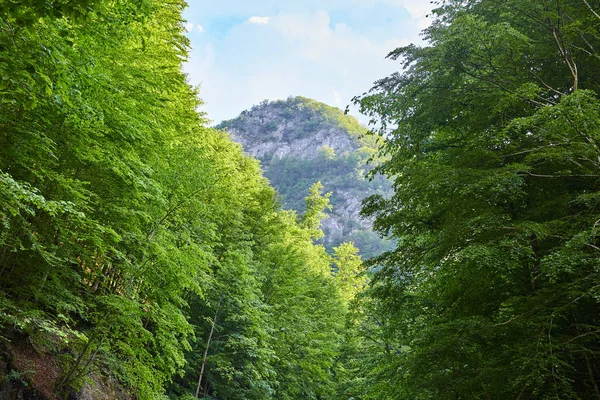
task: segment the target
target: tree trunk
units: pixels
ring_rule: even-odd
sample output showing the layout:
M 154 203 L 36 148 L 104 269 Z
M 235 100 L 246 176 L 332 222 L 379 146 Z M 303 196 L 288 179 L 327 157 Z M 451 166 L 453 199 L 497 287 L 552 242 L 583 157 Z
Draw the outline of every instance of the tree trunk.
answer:
M 201 387 L 201 383 L 204 373 L 207 357 L 210 346 L 216 325 L 222 297 L 220 295 L 217 305 L 211 328 L 207 342 L 203 356 L 203 359 L 200 372 L 197 386 L 195 394 L 195 398 L 199 398 L 200 389 Z

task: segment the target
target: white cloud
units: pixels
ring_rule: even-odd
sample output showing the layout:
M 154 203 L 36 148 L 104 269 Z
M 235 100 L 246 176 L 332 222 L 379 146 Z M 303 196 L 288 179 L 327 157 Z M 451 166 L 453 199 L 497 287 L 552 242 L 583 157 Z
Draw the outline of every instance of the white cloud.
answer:
M 342 107 L 343 106 L 342 102 L 342 98 L 340 94 L 334 89 L 332 88 L 333 99 L 333 104 L 338 107 Z
M 418 30 L 421 31 L 427 28 L 432 24 L 433 20 L 434 19 L 430 16 L 428 17 L 424 17 L 418 20 L 417 23 Z
M 215 68 L 215 52 L 214 47 L 210 44 L 203 46 L 198 46 L 190 53 L 190 57 L 184 67 L 184 72 L 188 74 L 190 82 L 194 85 L 202 85 L 202 91 L 205 92 L 204 82 L 212 78 Z M 208 85 L 209 89 L 212 85 Z
M 360 7 L 371 7 L 376 4 L 382 4 L 394 7 L 397 7 L 406 9 L 413 19 L 419 19 L 424 17 L 431 12 L 433 6 L 430 0 L 353 0 L 353 5 Z
M 328 70 L 332 72 L 346 71 L 346 74 L 340 74 L 339 77 L 356 74 L 363 75 L 370 72 L 365 71 L 361 74 L 361 67 L 369 64 L 378 65 L 388 52 L 397 47 L 409 44 L 408 40 L 393 39 L 380 43 L 375 43 L 353 31 L 348 25 L 343 23 L 337 24 L 332 28 L 330 24 L 330 18 L 327 12 L 318 12 L 310 15 L 281 14 L 273 18 L 273 26 L 278 31 L 288 40 L 290 46 L 303 58 L 312 62 L 314 67 L 325 68 L 324 72 Z
M 196 27 L 197 31 L 201 33 L 204 32 L 204 28 L 199 24 L 197 24 Z
M 424 0 L 403 0 L 402 3 L 403 7 L 407 10 L 414 19 L 419 19 L 423 18 L 430 13 L 433 7 L 430 1 Z
M 253 16 L 249 18 L 248 21 L 249 22 L 253 24 L 265 25 L 269 23 L 270 18 L 268 17 Z
M 382 4 L 396 8 L 401 8 L 405 9 L 416 24 L 420 31 L 430 26 L 433 20 L 431 15 L 435 5 L 429 0 L 353 0 L 353 5 L 365 8 L 372 7 L 377 4 Z
M 365 32 L 359 32 L 346 23 L 332 24 L 329 13 L 322 12 L 282 13 L 268 17 L 251 17 L 247 22 L 266 25 L 264 29 L 256 29 L 247 23 L 238 24 L 228 31 L 226 35 L 216 41 L 207 34 L 195 39 L 190 61 L 186 67 L 191 82 L 197 84 L 202 83 L 200 97 L 207 101 L 203 109 L 214 122 L 236 117 L 240 112 L 265 99 L 273 100 L 284 99 L 291 95 L 301 95 L 343 108 L 351 102 L 351 98 L 372 88 L 373 82 L 398 70 L 401 64 L 384 58 L 393 49 L 419 40 L 416 19 L 407 25 L 398 25 L 398 30 L 389 32 L 380 38 L 369 38 Z
M 332 11 L 347 10 L 353 8 L 369 8 L 377 4 L 381 4 L 392 7 L 399 8 L 404 8 L 408 10 L 413 18 L 419 18 L 424 16 L 432 7 L 431 0 L 304 0 L 300 1 L 296 0 L 267 0 L 245 1 L 241 0 L 225 1 L 193 0 L 195 1 L 188 1 L 190 8 L 194 8 L 198 7 L 198 15 L 225 16 L 269 15 L 275 10 L 282 10 L 290 12 L 302 12 L 308 10 L 327 10 Z
M 184 26 L 184 27 L 186 31 L 187 32 L 191 32 L 194 26 L 194 24 L 190 22 L 187 22 Z
M 403 4 L 404 8 L 408 11 L 412 18 L 416 20 L 416 25 L 420 31 L 421 31 L 429 27 L 433 21 L 432 12 L 433 6 L 430 1 L 418 0 L 403 0 Z

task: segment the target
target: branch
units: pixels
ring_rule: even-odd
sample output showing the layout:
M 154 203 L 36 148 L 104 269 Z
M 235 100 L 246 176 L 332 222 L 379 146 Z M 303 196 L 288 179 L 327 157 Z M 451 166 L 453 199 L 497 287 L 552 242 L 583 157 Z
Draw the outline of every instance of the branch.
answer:
M 501 84 L 495 80 L 487 77 L 477 75 L 473 73 L 468 71 L 464 68 L 458 67 L 462 72 L 475 79 L 482 81 L 487 82 L 495 86 L 501 90 L 516 96 L 525 101 L 529 102 L 534 105 L 536 105 L 540 107 L 544 107 L 550 105 L 554 105 L 556 104 L 544 98 L 545 103 L 537 101 L 533 99 L 521 95 L 514 90 L 509 89 Z
M 583 0 L 583 1 L 588 8 L 596 17 L 596 18 L 600 19 L 600 15 L 594 11 L 592 7 L 590 5 L 586 0 Z
M 559 51 L 562 56 L 565 63 L 569 69 L 573 79 L 573 90 L 574 92 L 578 90 L 578 72 L 576 63 L 572 59 L 569 55 L 568 51 L 562 42 L 562 36 L 557 27 L 553 23 L 549 17 L 548 19 L 549 27 L 551 31 Z
M 554 147 L 563 145 L 564 144 L 556 143 L 553 143 L 546 145 L 535 148 L 534 149 L 530 149 L 514 153 L 504 155 L 500 156 L 504 158 L 508 157 L 512 157 L 520 155 L 527 154 L 549 147 Z
M 565 344 L 569 343 L 578 339 L 586 336 L 600 333 L 600 330 L 595 330 L 597 331 L 588 332 L 581 334 L 566 341 L 563 343 Z
M 206 188 L 202 187 L 189 194 L 184 199 L 180 201 L 169 209 L 165 214 L 155 225 L 148 233 L 145 240 L 149 240 L 160 226 L 181 206 L 193 199 L 193 197 L 199 193 Z
M 521 170 L 515 172 L 525 174 L 532 177 L 549 178 L 589 178 L 591 177 L 596 178 L 600 178 L 600 175 L 588 174 L 582 174 L 560 175 L 537 174 L 535 174 L 527 171 L 523 171 Z
M 540 83 L 551 91 L 554 92 L 559 95 L 564 96 L 566 94 L 554 88 L 548 84 L 540 77 L 535 72 L 530 69 L 527 70 L 540 82 Z

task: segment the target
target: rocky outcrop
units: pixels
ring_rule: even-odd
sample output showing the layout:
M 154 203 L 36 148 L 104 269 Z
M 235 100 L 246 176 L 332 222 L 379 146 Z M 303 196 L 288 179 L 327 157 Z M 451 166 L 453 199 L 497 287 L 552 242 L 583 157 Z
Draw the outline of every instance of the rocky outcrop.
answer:
M 376 142 L 374 137 L 366 135 L 367 131 L 357 120 L 344 114 L 341 110 L 310 99 L 299 97 L 291 97 L 284 101 L 264 102 L 241 113 L 239 117 L 221 123 L 217 127 L 228 131 L 232 138 L 243 146 L 246 153 L 255 157 L 261 162 L 265 175 L 280 193 L 284 207 L 294 209 L 300 213 L 304 212 L 304 199 L 310 186 L 318 180 L 325 186 L 325 191 L 332 193 L 331 201 L 333 208 L 328 218 L 323 221 L 322 226 L 325 236 L 323 242 L 329 249 L 345 241 L 353 241 L 365 257 L 374 256 L 390 248 L 391 244 L 378 238 L 371 230 L 372 222 L 360 217 L 362 199 L 373 194 L 387 194 L 390 190 L 390 184 L 381 177 L 370 180 L 363 178 L 368 169 L 367 160 L 376 150 Z
M 268 138 L 255 139 L 260 136 L 256 134 L 251 136 L 237 129 L 231 129 L 229 132 L 233 139 L 241 144 L 248 153 L 259 159 L 265 164 L 269 164 L 270 160 L 274 158 L 294 157 L 311 159 L 317 157 L 324 146 L 332 149 L 337 153 L 357 151 L 357 144 L 347 134 L 343 129 L 335 127 L 329 127 L 320 129 L 307 137 L 298 137 L 295 139 L 289 139 L 297 129 L 298 121 L 291 121 L 285 123 L 277 128 Z M 252 125 L 252 121 L 249 122 L 253 129 L 260 129 L 260 125 Z
M 351 136 L 349 130 L 350 125 L 355 130 L 354 135 L 364 133 L 357 121 L 343 115 L 341 111 L 309 99 L 296 97 L 286 101 L 272 102 L 264 102 L 248 111 L 244 111 L 239 117 L 233 120 L 223 122 L 219 127 L 227 129 L 234 140 L 242 144 L 246 152 L 261 160 L 266 167 L 273 158 L 295 157 L 309 159 L 317 157 L 323 146 L 333 149 L 338 154 L 356 151 L 361 146 L 356 137 Z M 340 122 L 341 117 L 350 122 L 343 126 Z
M 0 345 L 0 400 L 132 400 L 132 396 L 126 393 L 120 383 L 109 374 L 101 376 L 97 373 L 91 373 L 87 375 L 78 389 L 68 388 L 61 390 L 57 389 L 63 373 L 60 363 L 60 355 L 42 347 L 34 346 L 33 339 L 24 337 L 14 341 L 9 345 Z

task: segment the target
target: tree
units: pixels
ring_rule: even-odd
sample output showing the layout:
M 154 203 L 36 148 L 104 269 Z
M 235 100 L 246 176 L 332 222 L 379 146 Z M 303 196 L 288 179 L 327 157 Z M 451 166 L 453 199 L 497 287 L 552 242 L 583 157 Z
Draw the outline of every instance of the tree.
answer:
M 356 295 L 362 292 L 367 282 L 367 278 L 364 271 L 361 258 L 358 254 L 358 249 L 350 242 L 346 242 L 335 248 L 334 249 L 334 264 L 336 268 L 335 275 L 336 283 L 340 291 L 340 295 L 346 302 L 350 302 Z
M 277 383 L 274 398 L 288 400 L 301 398 L 312 399 L 328 399 L 334 395 L 336 378 L 334 368 L 334 362 L 339 353 L 345 313 L 344 305 L 331 275 L 331 260 L 322 245 L 313 245 L 314 229 L 297 224 L 295 213 L 291 212 L 281 211 L 279 215 L 284 240 L 272 244 L 264 255 L 265 259 L 265 278 L 263 286 L 264 300 L 268 308 L 269 325 L 272 330 L 272 346 L 275 356 L 272 364 L 276 374 Z
M 322 237 L 323 233 L 320 229 L 321 220 L 326 216 L 326 211 L 331 209 L 329 202 L 330 192 L 324 195 L 322 194 L 323 186 L 320 182 L 316 182 L 310 187 L 308 196 L 307 196 L 305 201 L 306 205 L 306 210 L 301 219 L 301 225 L 310 231 L 313 238 L 318 239 Z
M 398 248 L 375 261 L 381 269 L 374 278 L 370 290 L 373 316 L 386 315 L 377 325 L 378 335 L 386 339 L 388 349 L 369 375 L 377 398 L 599 398 L 598 381 L 600 377 L 598 280 L 597 203 L 600 176 L 597 144 L 600 103 L 598 96 L 598 18 L 590 3 L 564 1 L 548 2 L 539 0 L 498 2 L 486 1 L 443 1 L 435 12 L 436 22 L 425 31 L 428 47 L 409 46 L 392 51 L 390 58 L 403 59 L 405 71 L 378 81 L 371 92 L 355 99 L 363 111 L 379 122 L 381 134 L 388 138 L 382 152 L 389 159 L 376 169 L 394 179 L 395 194 L 390 200 L 375 196 L 366 201 L 363 213 L 376 217 L 376 228 L 398 239 Z
M 200 293 L 207 247 L 188 239 L 210 234 L 193 220 L 182 225 L 182 216 L 198 203 L 194 199 L 182 201 L 161 178 L 168 174 L 170 152 L 190 136 L 201 137 L 205 129 L 195 109 L 200 103 L 180 72 L 186 45 L 180 14 L 184 3 L 74 2 L 62 1 L 9 7 L 0 24 L 2 78 L 0 152 L 0 213 L 2 309 L 0 320 L 3 348 L 27 339 L 61 358 L 63 374 L 56 383 L 59 391 L 69 392 L 93 371 L 105 372 L 110 368 L 126 388 L 141 398 L 155 398 L 181 365 L 191 328 L 186 319 L 184 293 Z M 209 181 L 206 167 L 194 170 L 201 180 Z M 184 190 L 193 197 L 195 187 Z
M 72 397 L 86 383 L 99 389 L 108 381 L 119 383 L 119 390 L 141 400 L 170 397 L 213 396 L 230 399 L 267 399 L 326 398 L 334 392 L 334 365 L 345 310 L 331 274 L 331 259 L 322 246 L 313 243 L 329 200 L 317 185 L 312 191 L 304 218 L 279 209 L 275 193 L 261 173 L 257 161 L 248 157 L 222 132 L 206 127 L 196 90 L 189 86 L 181 69 L 189 45 L 183 33 L 183 1 L 123 0 L 52 0 L 43 2 L 0 2 L 0 251 L 0 361 L 24 376 L 10 355 L 31 346 L 48 362 L 49 375 L 35 371 L 28 383 L 44 397 Z M 0 372 L 0 381 L 11 379 Z

